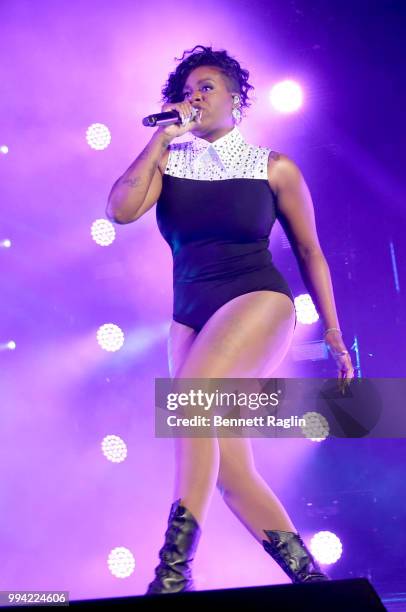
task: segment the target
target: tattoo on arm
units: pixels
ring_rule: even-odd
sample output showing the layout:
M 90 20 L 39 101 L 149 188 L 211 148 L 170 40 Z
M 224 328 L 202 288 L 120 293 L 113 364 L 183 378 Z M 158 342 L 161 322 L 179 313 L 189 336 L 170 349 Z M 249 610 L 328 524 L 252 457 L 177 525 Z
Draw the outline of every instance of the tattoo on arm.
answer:
M 140 186 L 143 182 L 143 178 L 138 176 L 138 177 L 129 178 L 125 178 L 121 180 L 121 184 L 127 185 L 131 188 L 135 188 Z M 146 169 L 147 177 L 148 175 L 147 181 L 151 181 L 158 165 L 153 163 Z M 136 161 L 142 160 L 147 158 L 149 153 L 147 146 L 139 155 Z M 131 171 L 131 167 L 127 171 Z
M 124 179 L 120 182 L 123 184 L 127 185 L 132 188 L 134 188 L 140 185 L 141 181 L 141 179 L 137 177 L 136 178 L 128 179 Z
M 144 181 L 144 180 L 146 180 L 141 177 L 135 177 L 131 178 L 127 178 L 122 180 L 121 181 L 122 184 L 127 185 L 131 188 L 135 188 L 140 186 Z M 147 182 L 151 182 L 152 179 L 156 169 L 153 165 L 146 170 L 148 174 Z
M 119 182 L 124 185 L 126 185 L 131 188 L 137 188 L 141 186 L 145 180 L 149 183 L 151 182 L 156 171 L 159 166 L 159 160 L 151 163 L 147 168 L 143 170 L 143 176 L 137 176 L 130 178 L 122 178 Z M 130 174 L 133 169 L 134 165 L 138 161 L 147 159 L 150 153 L 150 142 L 141 152 L 134 163 L 127 170 L 125 174 L 126 175 Z M 169 145 L 169 143 L 162 142 L 162 152 L 166 151 Z

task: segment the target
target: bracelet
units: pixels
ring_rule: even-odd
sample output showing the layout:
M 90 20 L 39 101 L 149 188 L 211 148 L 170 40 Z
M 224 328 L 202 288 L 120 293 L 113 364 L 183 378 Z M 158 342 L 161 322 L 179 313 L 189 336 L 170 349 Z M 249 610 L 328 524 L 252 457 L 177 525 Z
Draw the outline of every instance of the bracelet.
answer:
M 328 332 L 332 331 L 336 331 L 340 332 L 341 336 L 342 335 L 342 331 L 338 328 L 332 327 L 325 330 L 324 335 L 325 336 Z
M 332 352 L 333 357 L 339 356 L 343 356 L 349 354 L 349 351 L 347 350 L 339 351 L 335 351 L 332 349 L 330 349 L 331 354 Z

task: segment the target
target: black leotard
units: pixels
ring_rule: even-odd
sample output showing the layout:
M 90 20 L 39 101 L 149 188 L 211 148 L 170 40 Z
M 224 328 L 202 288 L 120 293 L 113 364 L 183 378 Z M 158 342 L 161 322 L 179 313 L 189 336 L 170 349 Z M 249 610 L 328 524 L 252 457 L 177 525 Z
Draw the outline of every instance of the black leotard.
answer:
M 266 173 L 269 149 L 247 145 L 236 127 L 232 132 L 211 144 L 196 137 L 191 141 L 170 145 L 169 159 L 163 178 L 162 191 L 157 203 L 156 214 L 159 230 L 171 248 L 173 256 L 173 319 L 200 331 L 213 313 L 230 300 L 240 295 L 259 290 L 269 290 L 285 293 L 294 303 L 294 298 L 285 279 L 273 264 L 269 246 L 269 236 L 276 218 L 275 197 L 268 182 Z M 210 158 L 207 162 L 207 153 L 215 160 L 216 164 Z

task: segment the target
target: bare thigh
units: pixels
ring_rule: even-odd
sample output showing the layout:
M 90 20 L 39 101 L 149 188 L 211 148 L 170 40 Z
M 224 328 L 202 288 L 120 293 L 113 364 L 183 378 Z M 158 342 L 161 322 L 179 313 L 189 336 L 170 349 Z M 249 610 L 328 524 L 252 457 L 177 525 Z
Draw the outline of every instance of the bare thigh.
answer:
M 239 437 L 240 438 L 219 437 L 218 440 L 220 455 L 220 461 L 217 485 L 222 495 L 228 482 L 233 482 L 239 478 L 249 477 L 252 473 L 256 471 L 252 447 L 251 439 Z M 198 334 L 194 329 L 190 327 L 173 320 L 170 327 L 168 342 L 168 362 L 170 375 L 173 379 L 183 365 Z
M 172 376 L 180 376 L 185 378 L 271 376 L 272 372 L 280 363 L 288 351 L 293 335 L 295 320 L 294 306 L 289 298 L 284 294 L 268 291 L 259 291 L 239 296 L 221 307 L 209 320 L 199 333 L 187 326 L 173 321 L 168 341 L 169 368 Z M 220 459 L 219 484 L 235 479 L 236 472 L 241 476 L 255 471 L 251 440 L 247 438 L 233 438 L 219 437 Z
M 286 355 L 292 340 L 295 322 L 295 314 L 293 302 L 284 294 L 272 291 L 254 291 L 234 298 L 218 309 L 210 318 L 198 334 L 183 335 L 182 342 L 188 347 L 187 354 L 177 371 L 179 378 L 268 377 Z

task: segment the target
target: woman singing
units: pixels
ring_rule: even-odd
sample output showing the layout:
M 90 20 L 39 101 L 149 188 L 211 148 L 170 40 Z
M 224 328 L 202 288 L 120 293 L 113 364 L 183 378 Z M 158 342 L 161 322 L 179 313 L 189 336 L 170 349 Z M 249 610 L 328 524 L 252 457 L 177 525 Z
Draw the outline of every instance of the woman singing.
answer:
M 290 158 L 265 147 L 248 144 L 238 129 L 244 107 L 248 107 L 249 72 L 225 52 L 198 45 L 185 53 L 163 88 L 162 111 L 177 109 L 183 122 L 157 128 L 148 144 L 129 168 L 114 184 L 108 199 L 107 217 L 122 225 L 137 220 L 155 204 L 159 230 L 172 249 L 174 299 L 173 316 L 168 341 L 169 371 L 172 378 L 229 378 L 270 377 L 289 349 L 296 324 L 293 296 L 285 279 L 274 265 L 268 248 L 270 231 L 276 219 L 280 221 L 289 239 L 303 278 L 325 326 L 325 340 L 337 364 L 338 377 L 345 385 L 355 374 L 340 330 L 329 269 L 318 239 L 311 195 L 299 168 Z M 159 563 L 146 593 L 169 593 L 194 590 L 191 566 L 216 484 L 230 509 L 294 582 L 320 581 L 329 579 L 319 568 L 297 531 L 282 504 L 255 468 L 250 438 L 205 437 L 176 438 L 176 473 L 175 492 Z M 186 132 L 191 132 L 191 141 L 172 143 Z

